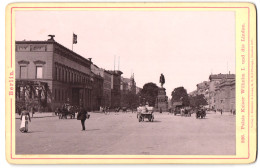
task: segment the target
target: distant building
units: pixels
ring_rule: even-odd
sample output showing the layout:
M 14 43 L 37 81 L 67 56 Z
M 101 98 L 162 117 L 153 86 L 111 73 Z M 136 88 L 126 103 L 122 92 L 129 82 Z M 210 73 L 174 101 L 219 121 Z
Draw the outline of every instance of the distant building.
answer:
M 125 93 L 130 91 L 131 92 L 136 93 L 136 83 L 134 79 L 134 78 L 133 74 L 130 78 L 127 78 L 121 77 L 121 83 L 120 90 L 121 88 L 121 93 Z
M 216 86 L 215 91 L 215 101 L 214 108 L 217 110 L 222 110 L 226 112 L 230 112 L 232 109 L 232 111 L 236 110 L 236 106 L 235 99 L 236 101 L 235 88 L 235 79 L 225 79 L 225 78 L 220 81 L 220 83 Z
M 214 109 L 216 109 L 216 91 L 217 87 L 221 84 L 219 83 L 225 79 L 225 81 L 231 81 L 235 80 L 235 74 L 223 74 L 219 73 L 221 74 L 214 74 L 209 76 L 209 81 L 210 79 L 209 86 L 209 108 Z
M 129 83 L 131 82 L 131 79 L 127 78 L 121 77 L 121 82 L 120 86 L 121 94 L 126 94 L 129 90 L 130 92 L 130 87 Z
M 105 106 L 110 107 L 111 105 L 111 88 L 112 88 L 111 84 L 112 76 L 110 72 L 93 64 L 91 65 L 91 69 L 94 74 L 99 76 L 103 78 L 103 85 L 102 90 L 103 90 L 102 94 L 103 93 L 100 106 Z
M 111 73 L 107 72 L 109 71 L 104 70 L 103 76 L 104 80 L 103 91 L 103 101 L 102 105 L 105 106 L 106 106 L 110 107 L 111 105 L 111 81 L 112 77 Z
M 92 99 L 91 110 L 95 110 L 93 111 L 99 110 L 100 107 L 102 102 L 103 94 L 103 81 L 104 81 L 102 77 L 99 75 L 95 75 L 97 74 L 92 73 L 93 82 L 92 93 Z
M 56 42 L 53 38 L 46 41 L 16 41 L 15 44 L 15 66 L 16 64 L 15 73 L 17 83 L 24 81 L 28 81 L 36 83 L 39 82 L 44 83 L 48 86 L 48 90 L 44 91 L 46 92 L 45 96 L 46 102 L 45 106 L 46 110 L 53 110 L 57 107 L 60 107 L 64 102 L 68 101 L 74 105 L 78 105 L 82 104 L 86 108 L 91 108 L 92 81 L 91 68 L 91 61 L 81 56 L 60 44 Z M 20 95 L 24 95 L 24 86 L 20 85 L 16 87 L 16 95 L 18 101 Z M 41 99 L 43 95 L 35 88 L 37 92 L 30 91 L 29 96 L 30 98 L 37 97 Z
M 205 94 L 209 89 L 209 81 L 204 81 L 196 85 L 197 87 L 197 93 L 198 95 Z
M 121 84 L 121 75 L 124 73 L 118 70 L 114 70 L 116 71 L 108 71 L 111 75 L 111 107 L 113 108 L 120 107 L 121 103 L 121 92 L 120 88 Z
M 204 95 L 204 96 L 208 103 L 209 103 L 209 81 L 204 81 L 196 85 L 197 86 L 196 95 Z
M 127 78 L 121 77 L 121 84 L 120 88 L 121 92 L 121 107 L 125 107 L 129 106 L 128 98 L 129 94 L 128 96 L 129 93 L 136 94 L 136 83 L 134 79 L 134 78 L 133 74 L 130 78 Z
M 139 94 L 141 92 L 142 88 L 136 86 L 136 94 Z

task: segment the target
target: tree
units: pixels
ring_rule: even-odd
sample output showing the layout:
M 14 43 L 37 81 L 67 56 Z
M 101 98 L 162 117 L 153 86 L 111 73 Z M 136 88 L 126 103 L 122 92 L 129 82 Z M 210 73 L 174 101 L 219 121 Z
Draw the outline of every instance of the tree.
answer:
M 131 91 L 127 91 L 129 92 L 122 94 L 122 100 L 121 104 L 122 102 L 121 106 L 123 107 L 136 108 L 139 104 L 139 95 L 138 95 L 135 93 Z
M 34 81 L 26 81 L 28 80 L 23 81 L 17 80 L 16 83 L 16 105 L 17 109 L 21 109 L 23 107 L 28 107 L 26 108 L 33 107 L 34 107 L 38 109 L 38 110 L 42 108 L 51 108 L 49 107 L 48 106 L 48 102 L 51 102 L 51 95 L 52 95 L 49 88 L 48 83 L 44 82 Z
M 189 97 L 185 88 L 183 87 L 178 87 L 173 90 L 171 96 L 172 94 L 172 102 L 180 102 L 180 101 L 182 102 L 184 106 L 188 106 L 190 105 L 189 98 Z
M 206 99 L 204 95 L 202 93 L 201 95 L 191 96 L 189 97 L 190 103 L 191 106 L 194 107 L 198 107 L 202 105 L 207 105 L 208 104 Z
M 156 99 L 158 95 L 158 89 L 159 87 L 154 83 L 146 83 L 143 87 L 142 92 L 141 90 L 141 94 L 139 98 L 140 103 L 144 103 L 148 102 L 150 106 L 155 106 Z

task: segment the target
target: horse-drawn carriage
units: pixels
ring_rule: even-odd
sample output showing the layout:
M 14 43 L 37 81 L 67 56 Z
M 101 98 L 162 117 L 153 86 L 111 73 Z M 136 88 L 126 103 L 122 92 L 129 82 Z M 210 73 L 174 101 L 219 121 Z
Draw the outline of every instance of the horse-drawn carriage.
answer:
M 55 112 L 55 114 L 59 116 L 59 119 L 65 119 L 69 118 L 71 119 L 75 119 L 76 115 L 77 111 L 78 113 L 78 108 L 77 106 L 65 105 L 61 108 L 57 108 Z
M 153 122 L 154 118 L 153 111 L 153 107 L 149 107 L 141 106 L 142 107 L 138 107 L 137 112 L 137 117 L 139 122 L 144 121 L 145 117 L 146 119 L 147 117 L 148 121 Z
M 196 112 L 196 116 L 197 120 L 198 118 L 202 118 L 201 119 L 206 117 L 206 110 L 204 109 L 198 109 Z

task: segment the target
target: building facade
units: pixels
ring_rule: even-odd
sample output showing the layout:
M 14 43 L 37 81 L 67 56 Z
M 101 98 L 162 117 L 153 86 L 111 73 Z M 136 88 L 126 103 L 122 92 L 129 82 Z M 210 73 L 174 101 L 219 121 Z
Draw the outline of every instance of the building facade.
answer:
M 93 81 L 91 73 L 91 61 L 81 56 L 67 48 L 58 43 L 52 38 L 46 41 L 16 41 L 15 50 L 16 54 L 15 62 L 16 66 L 15 74 L 17 82 L 21 81 L 25 81 L 38 82 L 46 83 L 48 88 L 47 101 L 48 110 L 53 110 L 57 107 L 59 107 L 66 101 L 74 105 L 82 105 L 86 108 L 90 109 L 92 102 L 91 97 L 92 91 Z M 20 88 L 16 88 L 16 95 L 21 95 L 20 92 L 24 89 Z
M 196 85 L 197 86 L 196 95 L 204 95 L 205 98 L 208 104 L 209 104 L 209 81 L 204 81 Z M 194 93 L 195 92 L 191 93 L 194 94 Z
M 136 86 L 136 94 L 142 93 L 141 92 L 142 88 Z
M 228 112 L 236 110 L 236 100 L 235 91 L 236 89 L 235 84 L 235 80 L 230 80 L 222 79 L 224 80 L 220 81 L 219 85 L 216 86 L 215 93 L 215 109 L 217 110 L 221 110 L 224 112 Z
M 111 81 L 112 75 L 109 73 L 110 72 L 93 64 L 91 66 L 91 70 L 94 74 L 102 77 L 103 79 L 103 88 L 102 86 L 103 93 L 101 102 L 101 106 L 103 106 L 110 107 L 111 105 Z
M 113 71 L 108 71 L 111 75 L 111 106 L 112 108 L 116 108 L 121 106 L 121 89 L 120 91 L 121 83 L 121 76 L 123 73 L 121 71 L 117 70 Z
M 92 108 L 90 109 L 96 111 L 100 109 L 100 106 L 102 106 L 103 94 L 103 87 L 104 79 L 100 76 L 102 75 L 97 75 L 93 73 L 92 75 L 93 79 L 92 96 L 92 102 L 91 106 Z
M 105 106 L 110 107 L 111 105 L 111 80 L 112 76 L 108 71 L 104 70 L 103 73 L 104 82 L 103 89 L 103 106 Z
M 127 107 L 134 104 L 132 99 L 131 101 L 129 98 L 133 95 L 136 95 L 136 83 L 134 79 L 134 78 L 133 74 L 130 78 L 127 78 L 121 77 L 121 84 L 120 88 L 121 92 L 121 107 Z
M 216 89 L 219 89 L 220 82 L 224 80 L 225 78 L 225 81 L 234 81 L 235 79 L 235 74 L 223 74 L 219 73 L 221 74 L 213 74 L 209 76 L 209 107 L 212 109 L 216 109 L 216 103 L 217 99 L 215 98 L 217 98 L 216 93 Z
M 120 87 L 121 93 L 126 93 L 130 91 L 131 92 L 136 93 L 136 83 L 134 79 L 133 75 L 129 78 L 127 78 L 121 77 L 121 85 Z

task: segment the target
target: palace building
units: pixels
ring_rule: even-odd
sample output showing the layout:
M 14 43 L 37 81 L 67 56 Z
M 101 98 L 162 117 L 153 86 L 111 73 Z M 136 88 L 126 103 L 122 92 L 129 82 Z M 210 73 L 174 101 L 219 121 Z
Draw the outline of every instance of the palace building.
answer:
M 215 93 L 215 109 L 217 109 L 222 110 L 226 112 L 235 111 L 236 109 L 236 100 L 235 89 L 236 91 L 235 84 L 235 79 L 231 80 L 224 79 L 220 81 L 220 83 L 216 86 Z
M 92 94 L 93 82 L 101 83 L 102 79 L 92 74 L 91 69 L 91 60 L 87 59 L 58 43 L 52 38 L 46 41 L 16 41 L 15 52 L 15 65 L 16 63 L 15 75 L 17 83 L 23 83 L 24 81 L 38 83 L 43 83 L 47 86 L 47 90 L 45 91 L 45 95 L 38 91 L 33 93 L 34 94 L 29 93 L 30 97 L 35 96 L 40 100 L 43 95 L 46 100 L 48 110 L 53 110 L 56 108 L 61 106 L 64 102 L 68 102 L 74 105 L 81 105 L 90 110 L 95 102 L 92 102 Z M 16 96 L 19 100 L 19 95 L 26 95 L 24 86 L 20 84 L 16 89 Z M 97 100 L 101 101 L 98 96 Z
M 227 111 L 231 110 L 235 110 L 235 104 L 234 106 L 235 98 L 235 74 L 229 74 L 231 73 L 225 74 L 220 74 L 213 74 L 209 76 L 209 103 L 208 101 L 210 109 L 221 109 Z

